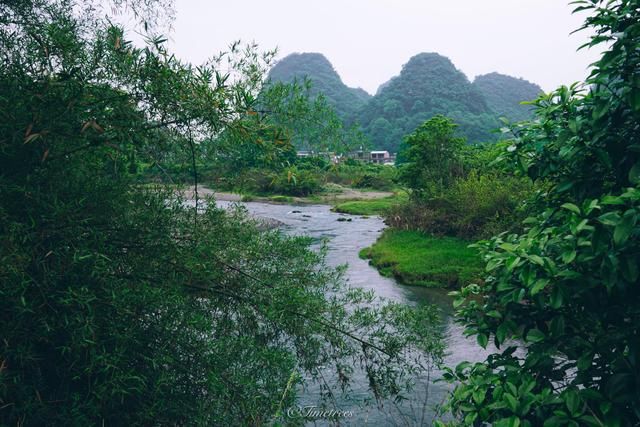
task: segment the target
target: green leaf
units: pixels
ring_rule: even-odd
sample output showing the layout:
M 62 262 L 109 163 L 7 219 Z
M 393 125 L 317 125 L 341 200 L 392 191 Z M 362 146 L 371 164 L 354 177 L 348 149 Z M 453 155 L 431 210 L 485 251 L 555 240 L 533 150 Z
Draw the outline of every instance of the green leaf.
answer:
M 593 111 L 592 116 L 594 120 L 598 120 L 599 119 L 605 115 L 609 108 L 609 104 L 607 102 L 599 101 L 595 107 Z M 598 43 L 602 41 L 601 39 Z M 593 46 L 593 41 L 591 45 Z
M 591 367 L 593 358 L 593 353 L 587 353 L 578 358 L 577 362 L 577 366 L 579 370 L 585 370 Z
M 537 255 L 533 254 L 528 256 L 528 259 L 538 265 L 542 266 L 544 265 L 544 261 L 542 257 L 541 257 Z
M 577 214 L 581 214 L 581 212 L 580 208 L 576 205 L 572 203 L 564 203 L 561 207 L 568 210 L 576 213 Z
M 608 212 L 598 217 L 598 219 L 601 223 L 605 225 L 614 226 L 618 224 L 620 220 L 620 216 L 618 212 Z
M 505 243 L 507 242 L 500 244 L 499 247 L 500 248 L 506 251 L 511 252 L 515 251 L 517 249 L 517 245 L 515 245 L 511 243 Z
M 526 339 L 527 341 L 535 343 L 543 341 L 545 338 L 545 334 L 541 331 L 538 329 L 531 329 L 527 334 Z
M 544 289 L 549 282 L 549 279 L 543 278 L 536 280 L 536 281 L 531 289 L 531 296 L 535 295 L 543 289 Z
M 625 215 L 617 226 L 615 227 L 613 237 L 615 245 L 620 245 L 624 243 L 629 238 L 633 228 L 635 221 L 635 216 L 629 215 Z
M 572 188 L 574 184 L 573 180 L 566 180 L 557 185 L 556 190 L 558 192 L 564 192 Z
M 576 258 L 577 252 L 576 250 L 570 250 L 572 251 L 567 251 L 563 253 L 561 257 L 563 262 L 566 264 L 568 264 L 570 263 Z
M 631 283 L 635 283 L 639 276 L 638 260 L 635 255 L 631 255 L 626 257 L 621 260 L 621 271 L 624 278 Z
M 557 309 L 561 307 L 563 302 L 563 296 L 561 291 L 559 287 L 556 285 L 553 289 L 551 293 L 551 301 L 550 301 L 552 308 Z
M 498 327 L 496 331 L 496 337 L 499 343 L 503 343 L 505 341 L 508 330 L 509 329 L 507 323 L 503 323 L 498 326 Z
M 581 399 L 578 393 L 574 390 L 568 390 L 565 394 L 564 399 L 570 414 L 574 417 L 581 415 L 582 411 L 581 412 L 582 403 Z
M 621 198 L 622 197 L 616 196 L 607 195 L 602 198 L 602 204 L 609 205 L 622 205 L 626 202 Z
M 503 397 L 507 402 L 509 408 L 512 412 L 516 412 L 518 405 L 518 403 L 515 397 L 510 393 L 505 393 Z
M 550 329 L 552 334 L 556 337 L 558 337 L 564 334 L 565 326 L 565 321 L 563 316 L 555 316 L 550 323 Z
M 478 334 L 477 337 L 477 341 L 478 343 L 481 347 L 486 349 L 488 342 L 488 336 L 485 334 Z
M 472 397 L 474 401 L 476 404 L 480 404 L 485 400 L 486 394 L 485 390 L 481 388 L 477 390 L 476 390 L 472 393 Z
M 476 412 L 470 412 L 470 413 L 466 415 L 465 420 L 464 420 L 466 425 L 473 425 L 474 421 L 477 419 L 478 415 L 478 413 Z
M 630 170 L 628 176 L 629 181 L 634 184 L 640 184 L 640 162 L 637 162 Z

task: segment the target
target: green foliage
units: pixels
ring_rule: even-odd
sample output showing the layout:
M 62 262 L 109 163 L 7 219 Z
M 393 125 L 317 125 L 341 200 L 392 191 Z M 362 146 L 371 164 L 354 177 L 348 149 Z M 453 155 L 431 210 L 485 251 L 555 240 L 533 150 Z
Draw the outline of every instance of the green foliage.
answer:
M 468 247 L 468 241 L 452 238 L 437 238 L 415 231 L 393 230 L 386 230 L 374 245 L 361 251 L 360 256 L 366 258 L 384 274 L 395 277 L 404 284 L 434 287 L 456 287 L 467 284 L 479 278 L 482 271 L 482 264 L 477 250 Z
M 325 181 L 357 188 L 366 189 L 385 190 L 385 191 L 394 189 L 396 185 L 397 175 L 398 170 L 395 167 L 356 161 L 351 162 L 347 161 L 332 166 L 326 169 Z
M 273 194 L 289 196 L 308 196 L 316 193 L 321 190 L 321 185 L 314 172 L 307 170 L 298 171 L 295 167 L 293 167 L 276 172 L 262 169 L 249 169 L 243 172 L 235 181 L 235 187 L 231 188 L 244 194 L 267 195 Z
M 252 116 L 257 120 L 271 124 L 275 129 L 281 129 L 286 138 L 298 149 L 319 152 L 334 152 L 338 154 L 348 153 L 355 150 L 359 147 L 366 146 L 367 142 L 357 126 L 347 127 L 327 97 L 322 93 L 314 93 L 312 80 L 294 81 L 287 84 L 279 82 L 267 84 L 262 90 L 258 99 L 259 110 L 264 113 Z
M 322 94 L 330 105 L 334 108 L 342 120 L 352 117 L 371 97 L 365 90 L 346 87 L 330 62 L 320 53 L 295 53 L 287 56 L 278 61 L 269 72 L 270 79 L 276 82 L 290 83 L 296 81 L 310 80 L 312 97 Z
M 457 178 L 452 184 L 437 195 L 426 200 L 414 199 L 409 203 L 399 204 L 385 214 L 386 222 L 393 227 L 403 229 L 413 229 L 441 236 L 454 236 L 465 239 L 487 238 L 503 231 L 517 229 L 527 212 L 528 205 L 522 201 L 529 198 L 533 192 L 533 185 L 526 179 L 490 172 L 481 174 L 473 170 L 466 176 Z
M 482 364 L 464 364 L 448 373 L 448 380 L 460 381 L 451 397 L 449 408 L 466 425 L 489 423 L 494 425 L 553 426 L 632 426 L 640 424 L 640 390 L 638 381 L 640 365 L 640 296 L 638 258 L 640 251 L 640 190 L 638 183 L 640 107 L 639 84 L 640 9 L 635 1 L 606 2 L 593 0 L 573 2 L 579 10 L 591 11 L 584 27 L 592 31 L 591 47 L 604 42 L 610 43 L 583 86 L 564 87 L 535 101 L 537 118 L 535 122 L 517 126 L 509 160 L 535 181 L 545 181 L 552 185 L 545 200 L 545 206 L 525 221 L 527 229 L 521 234 L 504 234 L 478 244 L 486 263 L 486 280 L 482 286 L 472 285 L 456 294 L 460 318 L 466 325 L 467 333 L 475 335 L 483 347 L 491 340 L 501 350 Z
M 0 425 L 254 425 L 275 422 L 283 406 L 295 403 L 296 387 L 317 380 L 331 367 L 336 381 L 346 389 L 359 368 L 366 376 L 375 399 L 407 393 L 407 380 L 439 360 L 442 349 L 436 311 L 429 307 L 419 310 L 377 302 L 371 293 L 346 288 L 339 271 L 326 267 L 323 253 L 309 250 L 310 239 L 286 237 L 278 231 L 264 232 L 240 210 L 226 212 L 197 200 L 191 208 L 170 187 L 139 185 L 131 164 L 139 162 L 149 168 L 186 159 L 195 178 L 208 144 L 225 131 L 257 138 L 269 129 L 252 119 L 271 54 L 260 55 L 254 46 L 234 46 L 221 57 L 197 68 L 181 62 L 163 48 L 164 39 L 150 36 L 145 47 L 136 47 L 125 38 L 124 31 L 85 3 L 37 0 L 0 3 L 0 224 Z M 133 11 L 149 6 L 148 2 L 132 3 Z
M 362 139 L 363 144 L 393 152 L 401 151 L 403 136 L 411 132 L 425 121 L 438 114 L 443 114 L 455 120 L 459 125 L 458 133 L 473 143 L 496 141 L 499 136 L 492 131 L 500 127 L 499 116 L 515 121 L 531 118 L 532 109 L 519 103 L 535 99 L 542 92 L 538 86 L 523 80 L 495 73 L 477 77 L 472 84 L 447 58 L 434 53 L 423 53 L 412 57 L 402 70 L 400 74 L 381 86 L 373 98 L 361 89 L 352 89 L 344 85 L 330 63 L 323 55 L 315 53 L 290 54 L 277 63 L 269 73 L 273 81 L 289 83 L 310 80 L 312 98 L 322 94 L 344 123 L 354 125 L 357 130 L 359 122 L 368 140 Z
M 419 198 L 424 198 L 436 194 L 451 183 L 455 177 L 461 173 L 460 153 L 464 144 L 464 139 L 454 135 L 456 126 L 451 119 L 441 116 L 437 116 L 422 124 L 411 134 L 405 137 L 405 150 L 402 154 L 406 162 L 400 167 L 399 180 L 411 190 L 413 195 Z
M 281 173 L 273 177 L 273 179 L 267 192 L 295 196 L 306 196 L 318 192 L 321 187 L 315 175 L 309 171 L 297 171 L 294 167 Z
M 462 140 L 454 136 L 455 125 L 451 119 L 439 116 L 427 122 L 406 139 L 407 150 L 402 153 L 406 162 L 400 166 L 399 180 L 413 190 L 410 202 L 395 205 L 384 214 L 389 226 L 401 229 L 412 229 L 439 236 L 454 236 L 465 239 L 486 238 L 506 230 L 515 231 L 531 206 L 522 202 L 533 194 L 534 187 L 527 179 L 513 176 L 513 168 L 499 161 L 510 143 L 502 142 L 494 144 L 464 145 Z
M 337 212 L 345 213 L 355 215 L 383 215 L 390 211 L 393 207 L 406 201 L 406 196 L 403 194 L 397 194 L 397 195 L 381 198 L 343 202 L 336 205 L 333 209 Z
M 276 175 L 291 168 L 298 162 L 296 148 L 324 152 L 346 153 L 363 144 L 361 135 L 357 128 L 344 128 L 341 121 L 322 95 L 311 98 L 309 84 L 300 84 L 295 82 L 290 84 L 276 83 L 262 87 L 254 108 L 240 120 L 243 126 L 228 129 L 213 140 L 207 142 L 203 147 L 207 155 L 207 165 L 218 170 L 217 175 L 231 181 L 254 167 L 271 171 Z M 258 129 L 248 133 L 247 129 Z
M 207 182 L 217 189 L 235 191 L 245 194 L 265 195 L 276 194 L 295 196 L 305 196 L 331 192 L 331 186 L 335 185 L 339 191 L 343 190 L 341 186 L 345 186 L 365 189 L 386 190 L 391 190 L 395 187 L 396 169 L 392 167 L 364 163 L 356 161 L 352 164 L 344 163 L 333 164 L 320 157 L 303 157 L 295 160 L 291 166 L 279 168 L 247 168 L 238 170 L 230 177 L 224 175 L 220 176 L 220 169 L 213 176 L 205 175 Z
M 469 141 L 478 142 L 491 141 L 497 139 L 490 131 L 499 126 L 493 112 L 489 109 L 483 96 L 467 79 L 463 73 L 456 69 L 449 59 L 434 53 L 422 53 L 411 58 L 404 66 L 400 74 L 381 87 L 376 95 L 362 108 L 357 117 L 371 141 L 372 146 L 396 152 L 400 149 L 403 136 L 412 132 L 425 121 L 436 115 L 443 114 L 453 118 L 460 124 L 459 134 L 465 136 Z
M 529 105 L 523 105 L 522 101 L 533 101 L 543 93 L 542 89 L 537 85 L 528 81 L 497 73 L 496 72 L 478 76 L 473 80 L 473 85 L 485 97 L 488 107 L 500 117 L 504 117 L 510 121 L 521 121 L 533 119 L 533 108 Z

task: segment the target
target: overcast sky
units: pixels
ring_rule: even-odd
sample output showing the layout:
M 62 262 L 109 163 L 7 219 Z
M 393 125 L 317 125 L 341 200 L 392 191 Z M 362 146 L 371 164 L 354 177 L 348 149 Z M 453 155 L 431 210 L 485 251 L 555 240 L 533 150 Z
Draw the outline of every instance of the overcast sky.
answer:
M 279 59 L 292 52 L 321 52 L 328 58 L 347 85 L 375 93 L 378 86 L 397 74 L 410 57 L 421 52 L 436 52 L 446 56 L 471 80 L 477 75 L 495 71 L 533 81 L 548 91 L 562 84 L 569 84 L 585 77 L 588 65 L 597 58 L 596 52 L 585 50 L 576 53 L 576 48 L 588 39 L 584 31 L 570 37 L 569 33 L 581 25 L 584 14 L 572 16 L 566 0 L 286 0 L 234 0 L 230 1 L 176 0 L 176 16 L 171 41 L 174 52 L 183 59 L 195 63 L 201 62 L 227 47 L 233 40 L 256 41 L 264 50 L 278 47 Z

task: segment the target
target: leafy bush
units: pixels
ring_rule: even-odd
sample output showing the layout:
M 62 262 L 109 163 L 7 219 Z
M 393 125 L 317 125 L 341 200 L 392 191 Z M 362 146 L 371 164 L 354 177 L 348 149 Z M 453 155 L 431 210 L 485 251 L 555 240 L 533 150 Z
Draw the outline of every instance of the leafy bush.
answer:
M 455 132 L 457 125 L 449 118 L 438 115 L 420 125 L 414 132 L 404 138 L 405 148 L 402 153 L 404 160 L 399 173 L 399 180 L 410 189 L 414 198 L 426 198 L 434 196 L 450 185 L 453 180 L 462 173 L 462 164 L 460 154 L 464 145 L 464 139 L 456 136 Z
M 352 184 L 355 188 L 370 188 L 380 190 L 389 190 L 393 188 L 393 181 L 387 177 L 380 174 L 376 174 L 366 173 L 353 179 Z
M 298 170 L 293 168 L 277 171 L 273 171 L 265 169 L 250 169 L 242 172 L 236 181 L 236 190 L 246 193 L 261 195 L 267 195 L 276 194 L 288 196 L 307 196 L 321 191 L 321 186 L 314 171 L 306 170 Z
M 369 187 L 378 189 L 389 188 L 393 187 L 393 181 L 395 174 L 395 168 L 387 166 L 366 163 L 349 159 L 352 161 L 347 161 L 327 167 L 324 172 L 324 178 L 325 182 L 361 188 L 365 188 L 367 183 L 380 185 L 382 187 Z
M 313 171 L 290 169 L 272 175 L 272 180 L 269 185 L 268 190 L 274 193 L 293 196 L 307 196 L 316 193 L 321 190 L 321 185 Z
M 525 215 L 526 211 L 522 201 L 530 197 L 533 190 L 531 183 L 524 179 L 494 174 L 481 176 L 473 170 L 467 177 L 458 179 L 438 196 L 430 199 L 413 199 L 406 203 L 394 206 L 386 215 L 387 223 L 395 228 L 420 230 L 427 233 L 444 236 L 454 236 L 466 239 L 475 239 L 492 236 L 497 233 L 517 227 Z
M 456 384 L 448 407 L 465 425 L 524 426 L 640 426 L 640 201 L 640 88 L 639 81 L 640 11 L 637 1 L 575 1 L 578 10 L 592 11 L 583 28 L 590 29 L 591 45 L 608 44 L 584 85 L 575 84 L 540 97 L 535 103 L 538 120 L 514 127 L 516 137 L 506 158 L 534 181 L 551 184 L 541 207 L 526 220 L 523 233 L 498 235 L 478 245 L 486 262 L 486 281 L 455 293 L 459 319 L 466 324 L 466 334 L 474 335 L 482 348 L 492 341 L 498 349 L 483 363 L 465 363 L 447 371 L 446 378 Z
M 234 46 L 222 71 L 214 61 L 198 67 L 182 63 L 164 49 L 162 38 L 152 38 L 144 49 L 127 42 L 124 31 L 85 3 L 58 0 L 0 2 L 0 263 L 0 425 L 254 425 L 280 422 L 283 406 L 294 404 L 300 383 L 316 380 L 320 369 L 333 368 L 335 380 L 347 390 L 355 367 L 363 367 L 375 399 L 406 394 L 405 379 L 437 361 L 441 352 L 436 310 L 374 304 L 373 294 L 346 288 L 339 271 L 326 267 L 322 251 L 311 251 L 308 238 L 290 238 L 277 231 L 261 232 L 242 210 L 224 212 L 211 203 L 191 209 L 169 187 L 140 185 L 127 169 L 133 158 L 150 164 L 155 156 L 170 157 L 175 153 L 157 141 L 161 137 L 197 157 L 196 142 L 205 145 L 222 130 L 237 127 L 250 136 L 264 130 L 254 122 L 237 122 L 255 109 L 254 94 L 270 55 Z M 125 2 L 146 12 L 155 2 Z M 422 359 L 408 366 L 408 354 Z

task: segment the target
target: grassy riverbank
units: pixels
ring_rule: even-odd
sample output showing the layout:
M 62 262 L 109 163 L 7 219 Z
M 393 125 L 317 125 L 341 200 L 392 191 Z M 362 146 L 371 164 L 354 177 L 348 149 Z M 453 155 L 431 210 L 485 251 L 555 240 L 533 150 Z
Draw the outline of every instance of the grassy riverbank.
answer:
M 469 242 L 455 238 L 429 236 L 421 232 L 387 229 L 374 245 L 361 251 L 359 256 L 370 260 L 371 264 L 380 270 L 381 274 L 394 277 L 404 284 L 434 287 L 457 287 L 476 280 L 481 276 L 482 264 L 479 256 L 476 250 L 468 247 Z
M 337 212 L 355 215 L 380 215 L 394 206 L 407 200 L 408 196 L 404 193 L 397 193 L 393 195 L 381 198 L 376 198 L 365 200 L 359 200 L 347 201 L 336 204 L 332 209 Z

